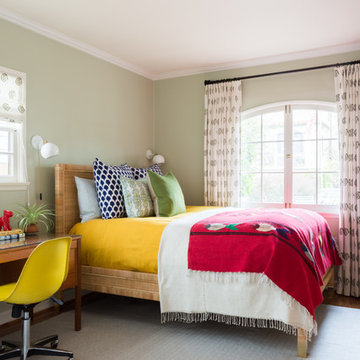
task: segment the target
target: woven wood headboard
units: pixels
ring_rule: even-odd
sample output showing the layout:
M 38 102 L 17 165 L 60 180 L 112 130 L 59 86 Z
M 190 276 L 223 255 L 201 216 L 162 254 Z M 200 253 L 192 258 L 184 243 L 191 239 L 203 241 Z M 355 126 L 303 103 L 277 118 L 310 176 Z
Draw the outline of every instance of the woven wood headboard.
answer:
M 74 176 L 91 179 L 93 178 L 93 166 L 89 165 L 56 164 L 55 169 L 55 230 L 56 234 L 67 234 L 74 224 L 80 221 L 79 214 L 77 191 Z

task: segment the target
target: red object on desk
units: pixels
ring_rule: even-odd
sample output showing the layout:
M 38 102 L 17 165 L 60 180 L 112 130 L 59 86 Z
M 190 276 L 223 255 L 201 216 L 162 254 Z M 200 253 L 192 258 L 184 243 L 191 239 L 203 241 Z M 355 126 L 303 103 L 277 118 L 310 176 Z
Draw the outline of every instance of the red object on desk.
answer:
M 4 230 L 2 231 L 7 231 L 12 230 L 12 229 L 9 222 L 10 217 L 14 216 L 13 215 L 13 212 L 11 211 L 4 210 L 3 215 L 4 216 L 0 217 L 0 232 L 2 228 Z

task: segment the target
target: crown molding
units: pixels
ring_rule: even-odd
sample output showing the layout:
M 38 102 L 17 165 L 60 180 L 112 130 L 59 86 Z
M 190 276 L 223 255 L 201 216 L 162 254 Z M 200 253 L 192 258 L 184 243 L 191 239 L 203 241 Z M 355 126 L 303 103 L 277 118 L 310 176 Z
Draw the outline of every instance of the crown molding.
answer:
M 69 46 L 83 52 L 125 69 L 154 81 L 154 75 L 141 68 L 120 59 L 104 51 L 85 43 L 70 37 L 60 32 L 51 29 L 36 22 L 32 21 L 12 12 L 0 8 L 0 18 L 39 34 Z
M 256 66 L 299 60 L 339 54 L 352 52 L 360 50 L 360 40 L 359 42 L 315 49 L 304 51 L 272 56 L 249 59 L 237 62 L 232 62 L 208 66 L 200 67 L 165 73 L 154 77 L 153 80 L 155 81 L 174 78 L 207 73 L 234 69 L 238 69 Z
M 236 62 L 231 62 L 213 65 L 185 69 L 177 71 L 172 71 L 165 73 L 155 74 L 137 66 L 122 60 L 121 59 L 95 47 L 70 37 L 60 32 L 51 29 L 36 22 L 29 20 L 22 16 L 4 9 L 0 8 L 0 18 L 39 34 L 91 55 L 122 68 L 154 81 L 201 74 L 213 72 L 257 66 L 284 62 L 346 53 L 360 50 L 360 41 L 358 42 L 341 45 L 285 54 L 273 56 L 254 58 Z

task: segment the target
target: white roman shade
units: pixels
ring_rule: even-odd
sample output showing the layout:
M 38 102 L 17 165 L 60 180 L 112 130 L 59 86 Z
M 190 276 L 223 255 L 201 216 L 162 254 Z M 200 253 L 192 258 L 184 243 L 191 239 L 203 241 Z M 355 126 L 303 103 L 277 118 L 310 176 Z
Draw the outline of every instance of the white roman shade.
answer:
M 0 117 L 3 121 L 8 120 L 14 122 L 23 122 L 25 119 L 25 114 L 26 110 L 25 106 L 26 98 L 26 87 L 25 74 L 17 72 L 4 68 L 0 68 Z

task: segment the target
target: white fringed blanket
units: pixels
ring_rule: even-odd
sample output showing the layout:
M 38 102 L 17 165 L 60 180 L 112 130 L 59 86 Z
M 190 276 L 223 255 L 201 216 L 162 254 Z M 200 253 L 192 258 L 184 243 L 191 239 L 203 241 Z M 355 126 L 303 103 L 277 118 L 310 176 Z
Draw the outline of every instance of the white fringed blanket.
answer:
M 229 211 L 229 208 L 208 210 L 192 214 L 174 221 L 167 225 L 162 235 L 158 261 L 158 269 L 159 287 L 162 322 L 173 321 L 193 322 L 211 320 L 237 325 L 256 327 L 272 327 L 296 335 L 299 328 L 307 330 L 309 340 L 312 335 L 317 333 L 317 325 L 309 311 L 277 286 L 267 277 L 263 274 L 253 273 L 229 273 L 229 280 L 216 281 L 216 275 L 212 276 L 206 276 L 201 272 L 188 271 L 188 248 L 190 229 L 196 222 L 220 212 Z

